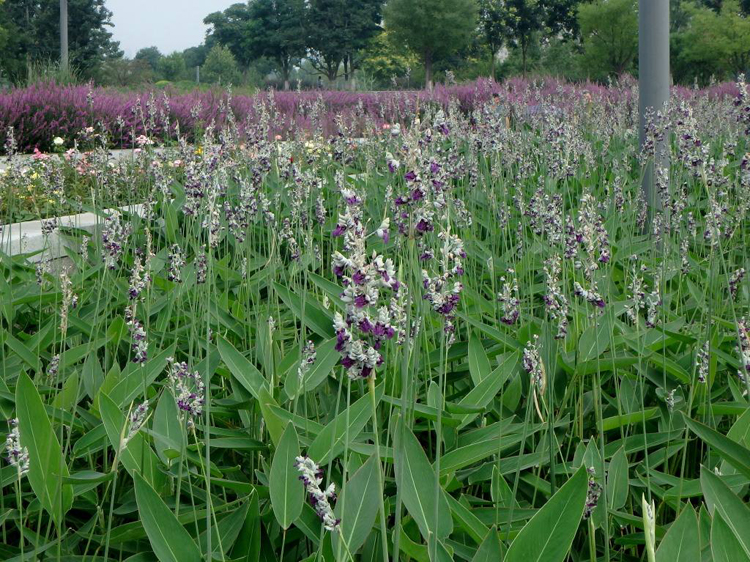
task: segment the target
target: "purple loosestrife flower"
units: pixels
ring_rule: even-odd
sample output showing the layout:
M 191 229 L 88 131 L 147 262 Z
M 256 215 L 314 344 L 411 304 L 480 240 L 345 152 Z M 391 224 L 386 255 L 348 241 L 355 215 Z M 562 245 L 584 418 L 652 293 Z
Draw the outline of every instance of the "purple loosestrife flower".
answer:
M 134 264 L 131 274 L 128 294 L 130 301 L 135 301 L 141 298 L 141 294 L 145 289 L 150 281 L 150 278 L 148 273 L 143 266 L 140 256 L 136 255 L 134 259 Z
M 18 419 L 10 419 L 9 423 L 11 430 L 6 439 L 6 448 L 7 458 L 10 465 L 16 468 L 19 478 L 28 472 L 29 468 L 29 453 L 27 447 L 22 446 L 18 423 Z
M 737 351 L 740 356 L 741 369 L 739 374 L 743 381 L 749 372 L 750 374 L 750 333 L 748 330 L 748 324 L 746 319 L 744 317 L 737 321 L 738 341 Z
M 194 419 L 202 415 L 205 402 L 205 385 L 198 371 L 191 371 L 186 362 L 176 362 L 174 358 L 170 357 L 167 360 L 170 364 L 168 379 L 172 387 L 178 409 L 186 414 L 188 418 L 187 422 L 189 427 L 193 427 Z
M 142 364 L 146 362 L 148 358 L 148 345 L 146 332 L 143 326 L 139 320 L 131 316 L 131 317 L 127 324 L 130 330 L 132 340 L 132 345 L 131 346 L 133 354 L 132 362 Z
M 706 383 L 709 374 L 710 362 L 710 350 L 709 343 L 707 340 L 702 347 L 696 352 L 696 362 L 697 378 L 700 383 Z
M 181 274 L 181 268 L 184 266 L 185 262 L 181 248 L 178 244 L 173 244 L 170 248 L 168 254 L 168 271 L 167 276 L 168 280 L 178 283 L 182 283 Z
M 745 269 L 741 267 L 734 271 L 730 278 L 729 283 L 729 288 L 730 294 L 733 300 L 736 300 L 738 291 L 744 277 L 745 277 L 746 271 Z
M 104 253 L 105 264 L 108 269 L 115 269 L 126 245 L 131 232 L 131 224 L 122 222 L 120 213 L 117 211 L 112 211 L 109 217 L 105 220 L 102 232 L 102 238 Z
M 588 486 L 583 517 L 584 520 L 589 519 L 597 505 L 602 492 L 602 486 L 595 480 L 595 469 L 592 467 L 587 468 L 588 476 Z
M 309 500 L 316 513 L 323 523 L 325 529 L 329 531 L 334 532 L 339 529 L 340 519 L 335 518 L 331 504 L 336 501 L 335 486 L 332 482 L 325 490 L 321 488 L 323 481 L 323 471 L 313 460 L 306 456 L 300 456 L 296 458 L 295 465 L 300 474 L 299 478 L 303 483 L 309 496 Z
M 140 430 L 144 424 L 147 418 L 149 404 L 148 401 L 144 401 L 134 408 L 130 413 L 128 421 L 129 421 L 129 426 L 127 435 L 126 435 L 122 444 L 123 449 L 129 442 Z
M 527 343 L 524 349 L 522 362 L 524 369 L 530 376 L 531 385 L 539 388 L 543 392 L 546 385 L 546 377 L 545 370 L 541 356 L 538 342 L 539 336 L 535 334 L 533 339 Z
M 658 319 L 658 308 L 661 304 L 660 287 L 660 279 L 658 275 L 654 278 L 654 285 L 652 290 L 646 297 L 646 326 L 652 328 L 656 326 Z
M 514 269 L 509 269 L 508 273 L 512 276 L 511 282 L 506 281 L 506 277 L 501 277 L 500 280 L 503 284 L 503 291 L 496 296 L 500 303 L 502 316 L 500 320 L 503 324 L 510 325 L 515 324 L 519 317 L 520 313 L 520 304 L 518 284 Z
M 52 356 L 52 357 L 47 367 L 46 374 L 48 381 L 54 381 L 58 375 L 60 358 L 60 354 L 56 354 Z
M 606 305 L 606 303 L 601 295 L 596 291 L 596 283 L 592 283 L 592 289 L 589 290 L 584 288 L 577 280 L 574 284 L 574 294 L 585 299 L 588 302 L 598 308 L 603 309 Z
M 207 255 L 204 246 L 198 253 L 195 258 L 196 280 L 196 284 L 205 284 L 207 279 Z
M 545 264 L 544 269 L 547 286 L 547 293 L 543 298 L 550 317 L 558 322 L 558 330 L 555 339 L 563 339 L 566 337 L 568 328 L 568 314 L 569 306 L 567 298 L 562 291 L 560 279 L 561 265 L 561 259 L 559 255 L 553 255 Z
M 310 340 L 308 340 L 302 350 L 302 357 L 298 369 L 298 379 L 300 383 L 302 383 L 306 374 L 307 374 L 314 363 L 317 355 L 314 343 Z

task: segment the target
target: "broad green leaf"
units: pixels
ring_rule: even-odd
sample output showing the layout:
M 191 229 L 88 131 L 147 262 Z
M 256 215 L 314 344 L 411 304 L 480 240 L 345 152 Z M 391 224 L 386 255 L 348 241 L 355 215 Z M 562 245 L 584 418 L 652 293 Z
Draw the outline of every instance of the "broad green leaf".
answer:
M 577 531 L 584 509 L 588 480 L 585 467 L 581 467 L 527 523 L 513 541 L 505 557 L 505 562 L 564 562 Z
M 502 387 L 509 378 L 517 373 L 520 355 L 516 352 L 509 352 L 500 356 L 500 361 L 498 367 L 474 386 L 458 404 L 461 406 L 474 406 L 484 408 L 488 406 L 496 396 Z M 464 427 L 478 416 L 478 413 L 463 415 L 460 427 Z
M 725 460 L 746 477 L 750 478 L 750 450 L 731 439 L 723 435 L 709 427 L 688 417 L 683 414 L 684 421 L 693 432 L 711 447 Z
M 217 342 L 217 346 L 222 359 L 229 369 L 232 374 L 240 383 L 246 389 L 258 400 L 262 388 L 266 387 L 268 383 L 258 369 L 237 350 L 230 342 L 223 338 L 218 338 Z
M 488 530 L 485 524 L 472 513 L 471 509 L 459 501 L 449 494 L 445 494 L 451 509 L 452 515 L 455 523 L 461 528 L 478 544 L 483 540 L 486 535 Z
M 496 528 L 492 527 L 489 531 L 471 560 L 471 562 L 498 562 L 502 560 L 502 553 L 500 540 Z
M 171 391 L 165 390 L 159 400 L 153 416 L 153 432 L 154 444 L 157 453 L 162 461 L 168 464 L 168 459 L 164 452 L 168 449 L 172 449 L 181 452 L 186 441 L 185 433 L 180 423 L 180 412 Z
M 701 469 L 700 480 L 706 503 L 713 517 L 719 512 L 727 525 L 735 535 L 744 550 L 746 556 L 750 557 L 750 508 L 717 476 L 710 470 L 702 466 Z
M 372 529 L 379 509 L 379 499 L 381 492 L 378 482 L 378 473 L 380 466 L 377 457 L 373 455 L 354 473 L 344 487 L 335 507 L 334 513 L 341 522 L 339 531 L 333 538 L 334 551 L 336 551 L 338 539 L 343 538 L 353 556 L 364 543 Z
M 161 493 L 168 487 L 166 475 L 158 468 L 159 461 L 157 456 L 146 441 L 141 431 L 136 433 L 123 445 L 123 441 L 128 431 L 126 416 L 108 396 L 100 391 L 98 395 L 103 424 L 112 447 L 118 454 L 119 461 L 132 477 L 138 472 L 150 485 Z
M 739 540 L 719 512 L 715 512 L 712 519 L 711 536 L 711 552 L 713 556 L 713 562 L 750 562 L 750 557 L 748 557 Z
M 278 283 L 274 283 L 274 289 L 287 307 L 292 311 L 295 316 L 314 332 L 323 338 L 328 339 L 335 336 L 333 325 L 332 316 L 318 302 L 311 294 L 305 294 L 304 304 L 302 298 L 286 287 L 283 286 Z
M 656 562 L 694 562 L 700 560 L 700 545 L 698 523 L 696 515 L 692 507 L 688 504 L 677 519 L 669 528 L 666 535 L 662 540 L 656 552 Z
M 517 504 L 513 496 L 512 490 L 507 482 L 496 466 L 493 466 L 492 472 L 490 493 L 492 501 L 503 507 L 510 507 Z
M 738 418 L 727 433 L 727 437 L 733 440 L 747 448 L 750 448 L 750 408 L 747 408 L 743 414 L 738 417 Z M 726 461 L 723 461 L 721 465 L 721 475 L 727 475 L 734 474 L 738 471 Z
M 332 421 L 328 423 L 312 442 L 307 451 L 308 455 L 319 464 L 327 464 L 331 458 L 336 458 L 344 449 L 347 435 L 350 443 L 356 439 L 372 416 L 371 396 L 365 394 L 347 409 L 336 415 Z M 375 390 L 376 405 L 383 397 L 384 385 L 380 383 Z M 347 418 L 349 423 L 347 432 Z
M 164 370 L 166 366 L 168 358 L 174 355 L 175 347 L 174 345 L 158 354 L 144 364 L 129 363 L 127 367 L 123 370 L 119 378 L 119 382 L 112 389 L 107 392 L 108 397 L 117 404 L 119 408 L 125 408 L 140 396 L 142 396 L 145 388 L 151 385 Z
M 38 373 L 42 371 L 41 363 L 39 356 L 10 334 L 6 332 L 5 336 L 5 344 L 13 351 L 35 371 Z
M 622 508 L 625 504 L 627 500 L 629 490 L 628 467 L 627 457 L 623 446 L 615 453 L 610 461 L 607 477 L 607 496 L 610 510 L 617 510 Z
M 200 562 L 202 558 L 200 551 L 194 540 L 180 523 L 155 490 L 136 471 L 134 475 L 135 493 L 139 517 L 154 552 L 161 562 Z
M 293 423 L 288 423 L 273 457 L 269 479 L 269 491 L 272 508 L 276 519 L 283 529 L 288 529 L 301 513 L 304 499 L 304 485 L 299 479 L 299 473 L 295 465 L 296 459 L 300 454 L 298 439 Z
M 232 552 L 232 556 L 236 559 L 248 561 L 259 560 L 259 556 L 261 547 L 261 524 L 258 494 L 253 492 L 252 496 L 248 503 L 249 507 L 243 525 L 242 529 L 234 545 Z
M 480 339 L 473 334 L 469 337 L 468 351 L 468 355 L 470 374 L 475 387 L 481 383 L 481 381 L 490 375 L 491 369 L 490 363 Z
M 78 373 L 73 373 L 72 376 L 68 377 L 63 384 L 63 388 L 58 393 L 53 400 L 52 405 L 56 408 L 67 411 L 71 411 L 78 401 L 79 379 Z
M 82 379 L 84 388 L 88 396 L 93 399 L 96 395 L 105 378 L 104 373 L 99 360 L 95 353 L 92 353 L 86 357 L 82 371 Z
M 262 415 L 270 436 L 273 443 L 277 446 L 280 440 L 284 430 L 284 423 L 274 411 L 274 407 L 278 409 L 278 405 L 269 392 L 267 388 L 262 387 L 259 392 L 258 400 Z
M 226 554 L 230 551 L 242 530 L 250 504 L 246 501 L 243 505 L 218 521 L 217 525 L 212 525 L 211 529 L 212 533 L 211 538 L 212 550 L 215 557 L 222 558 L 222 554 Z M 203 531 L 200 536 L 198 541 L 199 547 L 203 552 L 207 551 L 208 546 L 207 542 L 207 532 Z
M 451 534 L 453 528 L 453 523 L 449 506 L 443 490 L 438 486 L 435 472 L 426 455 L 422 446 L 409 428 L 401 426 L 397 428 L 397 439 L 395 465 L 396 480 L 404 505 L 416 522 L 424 539 L 429 542 L 434 536 L 441 540 Z
M 20 373 L 16 388 L 16 405 L 21 445 L 27 448 L 29 453 L 29 464 L 28 479 L 32 489 L 44 509 L 48 512 L 59 528 L 63 529 L 63 517 L 73 505 L 73 490 L 71 486 L 63 483 L 63 479 L 70 475 L 60 444 L 47 415 L 45 407 L 33 382 L 25 373 Z
M 299 380 L 297 368 L 290 370 L 285 381 L 284 390 L 289 398 L 294 398 L 302 392 L 309 392 L 315 390 L 320 384 L 324 382 L 334 367 L 339 361 L 341 356 L 335 348 L 336 344 L 336 337 L 318 346 L 316 353 L 316 360 L 304 377 L 303 381 Z
M 609 315 L 603 315 L 597 319 L 596 326 L 589 326 L 581 335 L 578 346 L 579 362 L 580 363 L 595 359 L 603 354 L 609 346 L 612 335 L 612 327 L 610 323 Z

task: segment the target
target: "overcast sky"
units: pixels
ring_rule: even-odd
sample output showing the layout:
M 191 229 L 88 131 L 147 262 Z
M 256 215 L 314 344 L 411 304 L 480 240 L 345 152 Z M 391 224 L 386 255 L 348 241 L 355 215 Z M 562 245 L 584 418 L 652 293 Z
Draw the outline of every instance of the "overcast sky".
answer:
M 232 4 L 243 0 L 106 0 L 106 5 L 113 13 L 114 39 L 120 42 L 120 46 L 128 57 L 132 57 L 141 48 L 156 45 L 162 53 L 166 54 L 200 44 L 205 36 L 206 27 L 203 23 L 204 17 L 213 12 L 223 10 Z

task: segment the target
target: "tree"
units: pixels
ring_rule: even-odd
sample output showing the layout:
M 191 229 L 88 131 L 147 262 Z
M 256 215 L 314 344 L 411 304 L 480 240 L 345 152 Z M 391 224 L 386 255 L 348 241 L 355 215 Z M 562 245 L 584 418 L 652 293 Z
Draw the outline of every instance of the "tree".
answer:
M 136 60 L 144 60 L 151 68 L 155 72 L 159 69 L 159 64 L 163 56 L 162 54 L 156 46 L 150 46 L 152 47 L 141 48 L 136 54 L 134 58 Z
M 479 5 L 479 19 L 482 39 L 490 51 L 491 61 L 491 75 L 494 79 L 496 68 L 496 57 L 498 52 L 505 42 L 506 38 L 509 34 L 509 29 L 506 27 L 503 8 L 504 4 L 504 0 L 480 0 Z
M 389 38 L 389 31 L 384 31 L 371 38 L 367 46 L 363 51 L 364 55 L 361 61 L 361 68 L 379 84 L 387 85 L 392 79 L 406 75 L 410 68 L 417 65 L 418 61 L 414 55 L 403 46 L 397 45 Z
M 289 90 L 289 77 L 292 69 L 301 56 L 305 55 L 305 27 L 304 23 L 305 11 L 304 0 L 253 0 L 249 5 L 250 17 L 247 23 L 247 33 L 244 37 L 243 43 L 253 59 L 265 56 L 274 61 L 279 72 L 284 82 L 284 89 Z
M 631 69 L 638 52 L 638 23 L 637 0 L 599 0 L 590 4 L 581 4 L 577 13 L 583 42 L 585 64 L 592 78 L 601 79 L 614 74 L 618 76 Z
M 308 31 L 307 35 L 308 59 L 313 67 L 331 80 L 335 80 L 342 66 L 347 79 L 359 62 L 358 54 L 367 44 L 371 37 L 380 31 L 379 24 L 381 17 L 382 0 L 310 0 L 307 5 L 306 22 Z
M 689 25 L 680 38 L 681 49 L 679 61 L 690 69 L 693 77 L 705 81 L 712 76 L 720 78 L 732 78 L 739 73 L 747 71 L 750 66 L 750 18 L 740 13 L 738 0 L 724 0 L 718 13 L 708 8 L 694 8 Z
M 152 81 L 154 77 L 153 70 L 146 60 L 129 59 L 125 58 L 118 58 L 109 60 L 105 62 L 102 75 L 104 84 L 126 87 L 124 86 L 137 86 Z
M 204 43 L 196 47 L 191 47 L 184 50 L 182 54 L 184 58 L 186 69 L 191 70 L 204 64 L 209 50 Z
M 48 63 L 59 59 L 59 2 L 48 0 L 6 0 L 0 7 L 0 26 L 5 29 L 5 44 L 0 61 L 0 69 L 17 82 L 23 80 L 32 64 Z M 106 8 L 105 0 L 68 0 L 69 26 L 69 45 L 70 63 L 84 79 L 96 76 L 106 60 L 122 56 L 118 43 L 112 40 L 111 19 L 112 13 Z
M 421 57 L 425 70 L 425 81 L 428 88 L 432 88 L 432 67 L 435 60 L 455 52 L 468 44 L 476 28 L 477 8 L 475 0 L 389 0 L 385 10 L 385 25 L 396 41 L 400 41 Z
M 251 9 L 248 3 L 237 3 L 232 5 L 224 11 L 211 13 L 204 20 L 205 24 L 211 26 L 208 33 L 212 41 L 225 46 L 231 51 L 235 58 L 244 68 L 252 61 L 253 55 L 247 48 L 246 42 L 249 31 L 248 25 L 251 18 Z
M 175 81 L 180 79 L 184 76 L 186 69 L 185 61 L 181 52 L 174 52 L 162 58 L 159 62 L 159 71 L 163 79 L 171 81 Z
M 217 44 L 210 51 L 202 68 L 203 74 L 207 82 L 212 83 L 223 84 L 236 83 L 239 79 L 239 73 L 237 63 L 232 53 L 227 47 Z
M 535 34 L 544 29 L 547 18 L 546 4 L 540 0 L 504 0 L 503 18 L 512 44 L 520 50 L 522 58 L 522 71 L 526 76 L 529 49 Z

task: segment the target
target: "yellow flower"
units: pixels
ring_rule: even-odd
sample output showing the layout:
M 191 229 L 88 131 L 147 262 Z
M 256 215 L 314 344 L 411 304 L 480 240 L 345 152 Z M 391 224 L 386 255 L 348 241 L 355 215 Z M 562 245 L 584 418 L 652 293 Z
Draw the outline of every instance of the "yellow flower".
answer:
M 33 181 L 39 177 L 37 173 L 35 172 L 30 175 L 30 177 Z
M 202 155 L 203 153 L 203 148 L 204 147 L 200 146 L 195 150 L 195 154 L 198 155 Z

